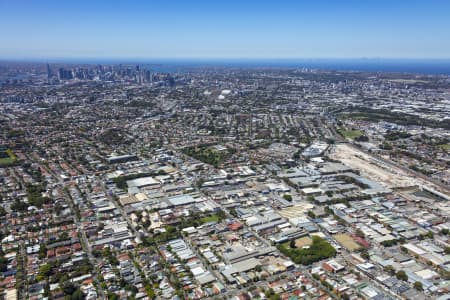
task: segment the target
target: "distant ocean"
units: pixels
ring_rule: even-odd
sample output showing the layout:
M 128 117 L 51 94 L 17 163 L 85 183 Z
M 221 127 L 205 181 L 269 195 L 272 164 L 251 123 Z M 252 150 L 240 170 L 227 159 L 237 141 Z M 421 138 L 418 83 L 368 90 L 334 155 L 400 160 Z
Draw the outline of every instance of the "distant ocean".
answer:
M 101 59 L 90 58 L 88 59 L 64 59 L 39 59 L 39 61 L 47 63 L 76 63 L 99 64 L 138 64 L 146 68 L 159 72 L 183 72 L 207 67 L 228 68 L 301 68 L 342 71 L 390 72 L 399 73 L 409 73 L 441 75 L 450 75 L 450 59 L 394 59 L 372 58 L 350 59 L 153 59 Z
M 318 59 L 286 60 L 282 59 L 278 60 L 262 60 L 251 59 L 221 60 L 193 60 L 137 60 L 133 63 L 146 65 L 151 69 L 157 72 L 180 72 L 198 69 L 207 67 L 228 68 L 301 68 L 327 70 L 344 71 L 386 72 L 401 73 L 410 73 L 440 75 L 450 75 L 450 59 L 442 60 L 428 60 L 410 59 L 406 60 L 388 59 Z M 119 61 L 110 61 L 113 63 L 119 63 Z M 133 62 L 130 59 L 129 63 Z
M 164 72 L 169 72 L 184 71 L 192 69 L 208 67 L 245 68 L 300 68 L 341 71 L 385 72 L 398 73 L 408 73 L 438 75 L 450 75 L 450 59 L 446 60 L 414 60 L 368 59 L 340 60 L 341 59 L 299 60 L 247 60 L 244 59 L 240 60 L 174 60 L 147 62 L 142 61 L 141 63 L 147 64 L 156 71 Z
M 202 60 L 197 60 L 193 59 L 187 60 L 178 59 L 176 60 L 128 60 L 122 61 L 118 60 L 100 61 L 96 61 L 96 63 L 122 63 L 126 64 L 131 63 L 139 64 L 157 72 L 183 72 L 190 71 L 201 68 L 252 68 L 256 69 L 267 68 L 285 68 L 289 69 L 294 68 L 300 68 L 324 70 L 347 71 L 406 73 L 440 75 L 450 75 L 450 59 L 444 60 L 435 59 L 431 60 L 407 59 L 339 59 L 310 59 L 294 60 L 244 59 Z

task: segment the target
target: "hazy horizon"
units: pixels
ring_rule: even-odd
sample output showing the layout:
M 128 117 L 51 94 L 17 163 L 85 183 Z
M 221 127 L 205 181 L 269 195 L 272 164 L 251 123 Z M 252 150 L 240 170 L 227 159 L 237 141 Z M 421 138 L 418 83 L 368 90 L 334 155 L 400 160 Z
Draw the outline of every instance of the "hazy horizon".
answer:
M 279 68 L 294 69 L 303 68 L 321 70 L 369 72 L 411 73 L 437 75 L 450 75 L 450 59 L 400 59 L 378 58 L 332 59 L 334 58 L 309 59 L 290 59 L 286 58 L 280 59 L 248 59 L 242 58 L 238 59 L 224 58 L 211 59 L 179 58 L 138 58 L 132 59 L 110 58 L 47 58 L 49 59 L 9 60 L 0 59 L 0 63 L 28 63 L 66 65 L 93 65 L 97 64 L 116 65 L 122 64 L 129 65 L 133 65 L 137 64 L 148 68 L 158 72 L 181 72 L 203 68 L 234 68 L 263 69 Z

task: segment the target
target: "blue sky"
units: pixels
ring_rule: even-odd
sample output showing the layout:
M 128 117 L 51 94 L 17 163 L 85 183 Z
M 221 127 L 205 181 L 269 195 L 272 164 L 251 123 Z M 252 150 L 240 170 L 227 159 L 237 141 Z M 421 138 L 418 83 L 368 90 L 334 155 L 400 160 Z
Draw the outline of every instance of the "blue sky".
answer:
M 0 58 L 231 58 L 350 58 L 371 57 L 394 58 L 450 58 L 450 0 L 425 0 L 366 0 L 348 1 L 344 0 L 276 1 L 215 0 L 203 1 L 152 0 L 94 1 L 0 0 Z

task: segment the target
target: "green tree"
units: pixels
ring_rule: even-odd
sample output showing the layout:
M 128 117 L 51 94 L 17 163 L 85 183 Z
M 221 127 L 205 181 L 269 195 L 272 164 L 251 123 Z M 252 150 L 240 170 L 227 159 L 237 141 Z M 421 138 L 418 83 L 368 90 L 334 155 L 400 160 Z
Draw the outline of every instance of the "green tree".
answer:
M 364 259 L 368 260 L 370 257 L 369 253 L 367 253 L 369 252 L 365 249 L 361 251 L 360 256 Z
M 151 285 L 150 284 L 146 284 L 145 286 L 145 290 L 147 294 L 147 296 L 151 299 L 153 299 L 155 297 L 155 293 Z
M 384 267 L 384 271 L 390 274 L 391 276 L 395 274 L 395 270 L 393 266 L 392 265 L 388 265 Z
M 110 292 L 109 292 L 107 296 L 108 298 L 108 300 L 119 300 L 119 298 L 117 294 Z
M 312 219 L 315 219 L 316 217 L 316 216 L 313 211 L 309 210 L 311 211 L 308 211 L 307 215 Z
M 309 265 L 315 262 L 327 258 L 336 256 L 336 251 L 334 247 L 325 240 L 316 236 L 312 236 L 312 243 L 309 248 L 291 248 L 284 244 L 279 245 L 278 248 L 283 254 L 291 258 L 294 262 L 298 264 Z
M 78 289 L 76 290 L 71 295 L 71 300 L 81 300 L 85 299 L 85 296 L 80 289 Z
M 294 239 L 290 241 L 290 248 L 297 248 L 296 245 L 296 243 Z
M 365 236 L 364 232 L 360 229 L 358 228 L 355 232 L 355 234 L 356 236 L 361 238 L 365 238 Z
M 420 281 L 416 281 L 415 283 L 414 281 L 414 288 L 419 291 L 422 291 L 423 290 L 423 286 L 421 282 Z
M 292 201 L 292 196 L 289 194 L 285 194 L 284 193 L 283 198 L 288 201 Z
M 62 288 L 65 295 L 72 295 L 77 289 L 75 285 L 71 282 L 69 281 L 67 281 L 62 284 Z
M 39 267 L 39 272 L 37 277 L 38 281 L 44 280 L 45 279 L 49 277 L 52 273 L 52 266 L 49 264 L 44 264 Z
M 409 280 L 408 279 L 408 277 L 406 273 L 404 272 L 406 271 L 400 270 L 396 273 L 396 275 L 397 279 L 405 281 Z
M 47 251 L 45 243 L 41 243 L 40 245 L 39 252 L 39 259 L 44 259 L 47 255 Z
M 8 262 L 6 258 L 2 255 L 0 255 L 0 272 L 4 272 L 7 271 L 7 264 Z

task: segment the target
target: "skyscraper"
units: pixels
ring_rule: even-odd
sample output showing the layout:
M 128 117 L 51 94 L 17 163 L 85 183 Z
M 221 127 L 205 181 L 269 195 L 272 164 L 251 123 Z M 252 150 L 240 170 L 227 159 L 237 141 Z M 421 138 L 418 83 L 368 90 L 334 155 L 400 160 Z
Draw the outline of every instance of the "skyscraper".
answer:
M 49 64 L 47 64 L 47 73 L 48 83 L 50 83 L 51 75 L 52 77 L 51 69 Z

